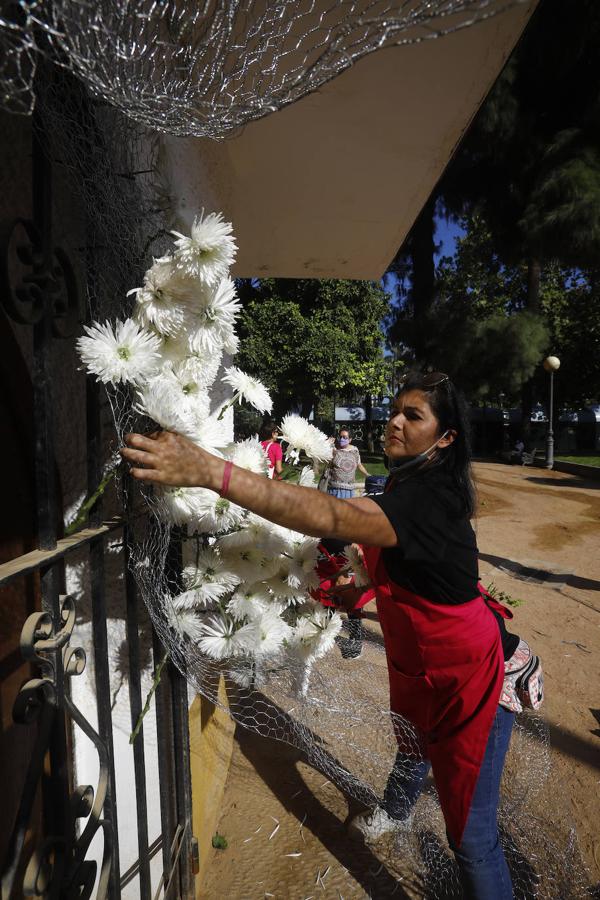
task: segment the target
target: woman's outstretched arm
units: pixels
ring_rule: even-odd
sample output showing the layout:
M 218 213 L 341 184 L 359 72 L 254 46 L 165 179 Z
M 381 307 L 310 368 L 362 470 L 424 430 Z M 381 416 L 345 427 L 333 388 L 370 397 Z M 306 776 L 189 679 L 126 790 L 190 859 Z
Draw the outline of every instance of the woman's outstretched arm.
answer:
M 231 501 L 275 523 L 315 537 L 331 537 L 354 543 L 385 547 L 395 546 L 397 542 L 396 534 L 388 519 L 376 503 L 368 498 L 341 500 L 316 490 L 265 478 L 234 465 L 225 495 Z M 209 453 L 181 435 L 161 430 L 151 435 L 129 434 L 126 438 L 127 447 L 121 450 L 122 456 L 132 465 L 131 473 L 137 480 L 166 485 L 205 487 L 216 492 L 221 491 L 226 461 Z

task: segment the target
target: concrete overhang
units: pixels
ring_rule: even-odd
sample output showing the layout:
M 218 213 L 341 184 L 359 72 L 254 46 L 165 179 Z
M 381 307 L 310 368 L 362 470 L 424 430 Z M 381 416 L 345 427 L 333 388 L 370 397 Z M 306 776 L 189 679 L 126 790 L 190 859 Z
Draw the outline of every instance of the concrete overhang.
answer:
M 447 36 L 404 47 L 390 47 L 371 54 L 319 90 L 292 105 L 246 126 L 239 135 L 219 143 L 207 139 L 162 137 L 162 163 L 173 204 L 175 222 L 188 226 L 198 209 L 220 210 L 233 222 L 240 249 L 234 273 L 238 277 L 294 277 L 379 279 L 389 265 L 519 38 L 537 2 L 516 6 L 486 21 Z

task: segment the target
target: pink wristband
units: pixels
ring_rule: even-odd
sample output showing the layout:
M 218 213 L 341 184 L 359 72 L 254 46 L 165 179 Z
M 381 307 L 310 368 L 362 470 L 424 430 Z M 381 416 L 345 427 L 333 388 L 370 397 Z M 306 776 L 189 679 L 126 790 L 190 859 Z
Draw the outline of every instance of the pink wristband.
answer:
M 226 461 L 224 469 L 222 483 L 219 493 L 220 497 L 225 497 L 229 486 L 230 481 L 233 468 L 233 463 L 230 461 Z

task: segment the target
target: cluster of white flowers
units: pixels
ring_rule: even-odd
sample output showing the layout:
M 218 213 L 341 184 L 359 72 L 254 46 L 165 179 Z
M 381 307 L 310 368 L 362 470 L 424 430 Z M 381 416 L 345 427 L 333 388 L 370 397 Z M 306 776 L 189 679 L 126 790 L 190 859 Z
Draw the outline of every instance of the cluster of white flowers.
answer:
M 212 411 L 210 392 L 218 376 L 224 354 L 235 354 L 238 344 L 234 326 L 241 306 L 229 270 L 237 253 L 231 225 L 214 213 L 196 218 L 189 236 L 174 232 L 174 252 L 154 261 L 139 287 L 129 292 L 135 297 L 132 317 L 123 322 L 91 325 L 77 343 L 86 370 L 108 385 L 130 384 L 134 395 L 134 408 L 168 430 L 177 431 L 207 449 L 258 475 L 267 477 L 267 459 L 257 437 L 231 444 L 222 413 L 235 402 L 247 402 L 262 413 L 271 412 L 271 399 L 263 383 L 234 366 L 225 369 L 220 380 L 232 390 L 231 400 Z M 305 665 L 327 653 L 340 629 L 341 620 L 313 600 L 309 592 L 319 584 L 315 573 L 318 540 L 273 524 L 205 488 L 157 488 L 158 514 L 169 524 L 186 527 L 187 545 L 200 547 L 183 570 L 181 594 L 163 599 L 170 625 L 212 659 L 231 660 L 242 681 L 255 660 L 294 658 Z M 302 452 L 313 461 L 329 461 L 332 447 L 324 434 L 298 415 L 285 415 L 281 427 L 288 463 L 296 465 Z M 296 479 L 302 486 L 316 486 L 312 466 L 295 469 Z

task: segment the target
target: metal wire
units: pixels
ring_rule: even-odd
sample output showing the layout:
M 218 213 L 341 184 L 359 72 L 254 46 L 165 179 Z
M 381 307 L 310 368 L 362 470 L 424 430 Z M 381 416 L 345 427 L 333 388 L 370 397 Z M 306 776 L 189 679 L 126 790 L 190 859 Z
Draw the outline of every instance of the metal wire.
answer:
M 0 18 L 0 95 L 6 108 L 28 115 L 34 107 L 33 79 L 39 53 L 77 74 L 95 96 L 103 98 L 140 124 L 170 134 L 223 139 L 248 122 L 285 107 L 322 86 L 364 56 L 386 46 L 409 45 L 447 35 L 487 19 L 526 0 L 319 0 L 206 0 L 197 4 L 180 0 L 106 0 L 21 0 L 12 18 Z

